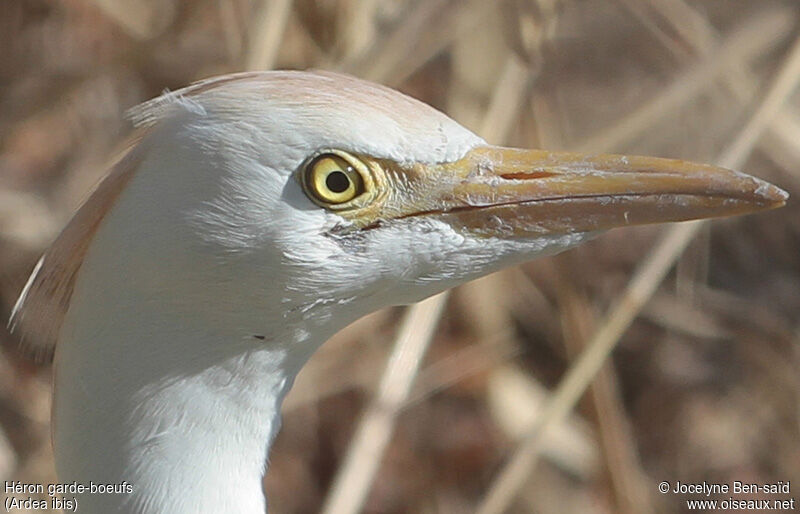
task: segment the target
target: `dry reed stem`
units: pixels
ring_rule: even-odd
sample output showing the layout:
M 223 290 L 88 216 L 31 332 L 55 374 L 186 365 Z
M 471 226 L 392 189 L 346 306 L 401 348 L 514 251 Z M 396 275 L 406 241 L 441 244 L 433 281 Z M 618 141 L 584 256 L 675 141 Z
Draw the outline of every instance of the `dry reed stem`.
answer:
M 760 139 L 760 147 L 764 150 L 767 157 L 777 166 L 784 171 L 787 177 L 793 180 L 794 184 L 800 187 L 800 152 L 796 142 L 800 140 L 800 123 L 794 115 L 783 112 L 777 114 L 772 123 L 767 137 Z
M 288 22 L 293 0 L 262 0 L 253 5 L 254 10 L 252 24 L 250 28 L 248 50 L 245 64 L 246 70 L 268 70 L 273 68 L 277 58 L 284 32 Z
M 599 440 L 606 463 L 617 508 L 620 512 L 640 513 L 653 512 L 653 507 L 644 485 L 645 473 L 641 468 L 636 450 L 631 444 L 630 427 L 619 397 L 615 371 L 608 364 L 601 372 L 592 389 L 592 397 Z M 557 292 L 564 344 L 573 356 L 585 346 L 586 340 L 596 326 L 596 317 L 587 300 L 575 290 L 568 274 L 561 265 L 556 274 L 558 279 Z M 545 148 L 560 147 L 562 131 L 558 127 L 557 117 L 550 106 L 544 101 L 534 98 L 530 105 L 537 123 L 535 127 L 540 146 Z M 557 265 L 568 259 L 567 255 L 556 260 Z M 538 405 L 537 413 L 541 412 L 542 405 Z M 530 280 L 524 273 L 525 279 Z
M 690 47 L 695 54 L 706 55 L 712 51 L 719 36 L 706 18 L 683 0 L 647 0 L 643 2 L 636 0 L 618 0 L 658 35 L 657 31 L 653 28 L 659 21 L 652 16 L 657 13 L 681 38 L 678 45 L 673 38 L 658 37 L 661 42 L 676 55 L 684 55 L 686 46 Z M 795 115 L 790 112 L 776 113 L 764 137 L 759 141 L 759 145 L 774 162 L 796 180 L 800 175 L 800 169 L 797 165 L 800 158 L 796 143 L 800 138 L 800 126 Z M 750 95 L 758 86 L 743 61 L 735 64 L 721 76 L 725 85 L 740 102 L 747 102 Z M 649 4 L 650 10 L 645 9 Z
M 505 140 L 513 124 L 517 120 L 524 97 L 531 85 L 531 77 L 529 72 L 515 56 L 509 56 L 492 95 L 486 114 L 479 130 L 479 134 L 487 140 L 501 142 Z
M 413 43 L 419 40 L 419 36 L 430 28 L 431 20 L 436 19 L 436 15 L 449 4 L 449 0 L 429 0 L 431 1 L 419 2 L 413 6 L 411 11 L 386 37 L 379 40 L 374 50 L 365 55 L 360 55 L 352 60 L 343 61 L 340 67 L 344 71 L 369 80 L 391 84 L 387 77 L 409 56 Z
M 370 349 L 365 356 L 363 345 L 353 343 L 361 340 L 369 334 L 375 334 L 379 330 L 378 325 L 384 323 L 388 309 L 383 309 L 365 317 L 338 334 L 322 346 L 300 373 L 292 389 L 284 401 L 282 409 L 287 413 L 304 406 L 317 403 L 329 397 L 347 390 L 371 387 L 377 380 L 378 373 L 369 368 L 353 370 L 352 363 L 355 358 L 371 360 Z M 513 330 L 507 327 L 482 341 L 480 345 L 474 345 L 458 350 L 426 367 L 420 371 L 413 388 L 401 408 L 404 410 L 424 400 L 439 391 L 446 389 L 470 376 L 486 372 L 520 354 L 522 350 L 516 343 Z
M 382 456 L 389 441 L 401 406 L 405 402 L 429 344 L 447 299 L 447 293 L 442 293 L 410 307 L 403 321 L 376 395 L 365 412 L 348 449 L 346 457 L 339 470 L 321 512 L 325 514 L 342 514 L 359 512 L 362 508 L 381 461 Z
M 472 345 L 456 351 L 428 366 L 421 371 L 415 385 L 404 406 L 407 408 L 429 397 L 436 392 L 443 390 L 461 381 L 466 377 L 489 371 L 500 364 L 522 353 L 522 348 L 516 344 L 514 337 L 514 331 L 507 327 L 485 339 L 478 345 Z
M 544 434 L 553 426 L 561 422 L 572 409 L 619 340 L 652 295 L 687 245 L 706 222 L 696 221 L 674 225 L 666 230 L 646 259 L 640 264 L 626 289 L 594 335 L 588 340 L 587 347 L 560 383 L 533 429 L 491 485 L 477 512 L 481 514 L 499 514 L 505 511 L 536 465 Z M 744 161 L 776 112 L 787 100 L 800 82 L 800 38 L 798 38 L 759 107 L 737 137 L 719 157 L 718 162 L 721 166 L 732 168 L 739 167 Z
M 613 510 L 622 514 L 647 514 L 655 511 L 647 486 L 646 475 L 641 466 L 637 449 L 633 444 L 634 439 L 619 390 L 618 379 L 612 362 L 607 361 L 599 371 L 589 390 L 592 408 L 615 502 Z M 585 348 L 586 341 L 596 329 L 596 315 L 585 295 L 577 289 L 571 277 L 574 267 L 566 266 L 570 256 L 565 254 L 558 261 L 558 301 L 563 328 L 565 345 L 571 360 Z
M 480 514 L 499 514 L 505 511 L 535 466 L 541 447 L 543 436 L 554 424 L 558 424 L 571 410 L 622 335 L 646 301 L 652 294 L 697 229 L 700 222 L 692 222 L 678 225 L 663 238 L 638 269 L 622 297 L 605 322 L 589 341 L 586 349 L 571 367 L 544 408 L 532 430 L 516 450 L 510 461 L 506 464 L 492 484 L 477 511 Z
M 649 321 L 663 328 L 669 332 L 684 335 L 696 340 L 720 340 L 732 337 L 732 332 L 719 323 L 716 318 L 706 312 L 684 302 L 675 294 L 662 291 L 657 293 L 648 303 L 640 315 Z M 702 287 L 697 294 L 702 293 Z
M 619 0 L 649 28 L 659 35 L 659 21 L 665 22 L 678 37 L 658 37 L 661 42 L 676 56 L 687 57 L 687 48 L 691 49 L 690 54 L 708 56 L 714 49 L 718 36 L 706 18 L 682 0 L 647 0 L 643 2 L 635 2 L 631 0 Z M 675 279 L 677 294 L 688 303 L 694 302 L 696 285 L 704 283 L 707 279 L 710 253 L 710 228 L 706 226 L 679 260 L 676 267 Z M 745 62 L 734 63 L 718 78 L 741 103 L 748 103 L 753 96 L 756 84 Z M 763 138 L 777 141 L 779 147 L 784 140 L 779 133 L 771 138 Z M 787 170 L 794 167 L 786 165 Z
M 696 51 L 700 49 L 707 51 L 714 47 L 716 36 L 705 17 L 693 8 L 681 0 L 616 0 L 637 17 L 656 37 L 660 42 L 674 54 L 690 57 L 685 44 L 686 43 Z M 662 19 L 668 24 L 673 33 L 665 33 L 659 23 Z
M 522 373 L 511 362 L 499 362 L 498 356 L 493 356 L 482 366 L 490 371 L 487 381 L 487 400 L 494 421 L 512 441 L 522 437 L 536 418 L 548 393 L 546 388 L 531 375 Z M 508 291 L 511 281 L 509 271 L 502 271 L 465 284 L 458 292 L 464 297 L 463 306 L 470 330 L 481 343 L 473 347 L 486 353 L 490 344 L 496 346 L 497 334 L 506 334 L 507 342 L 505 346 L 520 349 L 516 331 L 512 330 L 513 323 L 508 303 L 514 297 Z M 561 469 L 586 479 L 597 467 L 599 453 L 595 440 L 573 420 L 569 419 L 546 441 L 543 453 L 549 461 Z M 452 368 L 461 375 L 470 368 Z M 528 287 L 536 287 L 529 283 Z
M 544 386 L 530 378 L 530 373 L 513 364 L 508 364 L 498 368 L 488 377 L 486 391 L 486 403 L 494 421 L 511 440 L 518 440 L 525 436 L 536 422 L 542 407 L 546 404 L 550 391 Z M 557 469 L 576 479 L 590 483 L 596 480 L 602 467 L 600 450 L 592 427 L 583 417 L 576 413 L 568 417 L 554 430 L 549 433 L 542 447 L 542 456 L 554 465 L 552 469 Z
M 326 398 L 350 389 L 370 387 L 375 381 L 378 374 L 370 367 L 359 367 L 354 370 L 352 364 L 355 358 L 364 359 L 368 357 L 363 354 L 379 353 L 378 344 L 363 344 L 378 334 L 382 326 L 386 325 L 392 312 L 391 308 L 385 308 L 362 317 L 335 335 L 320 347 L 301 370 L 291 390 L 283 402 L 283 411 L 287 412 L 306 405 L 315 404 Z
M 669 85 L 659 91 L 656 95 L 619 121 L 593 135 L 577 146 L 576 151 L 590 153 L 601 151 L 615 151 L 643 132 L 644 127 L 651 126 L 704 89 L 724 71 L 737 63 L 746 62 L 757 56 L 763 55 L 778 45 L 791 30 L 794 20 L 787 9 L 770 9 L 762 12 L 734 31 L 719 44 L 715 50 L 690 67 Z
M 795 90 L 800 80 L 800 37 L 794 43 L 769 89 L 756 112 L 735 139 L 722 153 L 718 161 L 721 167 L 735 168 L 741 166 L 762 134 L 768 126 L 770 121 L 778 112 Z
M 665 46 L 675 55 L 682 58 L 694 58 L 698 55 L 707 55 L 714 49 L 719 40 L 719 35 L 706 17 L 683 0 L 646 0 L 642 3 L 631 0 L 619 0 L 649 28 L 659 25 L 659 21 L 666 23 L 677 36 L 665 41 L 663 37 L 659 38 Z M 741 100 L 746 100 L 757 87 L 746 62 L 738 62 L 722 75 L 723 84 Z
M 397 86 L 437 55 L 453 43 L 461 33 L 480 24 L 493 4 L 482 0 L 474 0 L 455 8 L 451 0 L 429 0 L 417 3 L 414 9 L 392 33 L 379 44 L 376 50 L 353 61 L 346 62 L 341 69 L 361 77 L 393 86 Z M 455 10 L 442 18 L 440 12 L 447 8 Z
M 507 59 L 501 75 L 498 80 L 492 100 L 482 124 L 480 134 L 488 139 L 499 142 L 507 140 L 510 131 L 520 112 L 520 107 L 523 103 L 532 79 L 530 71 L 516 55 L 510 54 Z
M 390 439 L 397 416 L 407 399 L 425 353 L 434 335 L 434 328 L 438 323 L 449 293 L 446 291 L 410 308 L 396 340 L 386 369 L 383 374 L 378 392 L 366 410 L 347 451 L 345 459 L 338 471 L 322 510 L 323 514 L 351 514 L 361 510 L 377 471 L 387 444 Z M 498 136 L 503 136 L 509 131 L 519 112 L 525 91 L 529 85 L 529 74 L 521 70 L 517 61 L 511 58 L 507 63 L 493 95 L 482 126 L 482 134 Z
M 774 313 L 769 307 L 742 297 L 727 291 L 713 288 L 706 285 L 697 291 L 702 300 L 703 304 L 708 310 L 728 319 L 737 325 L 759 333 L 765 334 L 770 341 L 791 341 L 795 333 L 795 321 Z

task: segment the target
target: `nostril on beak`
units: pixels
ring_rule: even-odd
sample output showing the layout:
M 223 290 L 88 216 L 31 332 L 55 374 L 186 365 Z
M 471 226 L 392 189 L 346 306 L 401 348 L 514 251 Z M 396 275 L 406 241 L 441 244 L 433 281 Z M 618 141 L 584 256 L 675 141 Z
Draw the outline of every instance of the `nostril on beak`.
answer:
M 545 171 L 532 171 L 530 172 L 520 172 L 503 174 L 499 175 L 504 179 L 509 180 L 528 180 L 546 178 L 557 175 L 556 173 Z

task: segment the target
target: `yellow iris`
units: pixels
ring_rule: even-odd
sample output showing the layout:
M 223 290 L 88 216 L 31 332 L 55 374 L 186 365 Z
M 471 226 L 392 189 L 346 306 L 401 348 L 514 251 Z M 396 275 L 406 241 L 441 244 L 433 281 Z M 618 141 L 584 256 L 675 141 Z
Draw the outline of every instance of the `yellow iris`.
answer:
M 325 204 L 340 204 L 348 202 L 361 194 L 364 190 L 363 180 L 360 173 L 344 158 L 335 154 L 329 153 L 318 156 L 309 163 L 306 169 L 305 183 L 309 192 L 317 202 Z

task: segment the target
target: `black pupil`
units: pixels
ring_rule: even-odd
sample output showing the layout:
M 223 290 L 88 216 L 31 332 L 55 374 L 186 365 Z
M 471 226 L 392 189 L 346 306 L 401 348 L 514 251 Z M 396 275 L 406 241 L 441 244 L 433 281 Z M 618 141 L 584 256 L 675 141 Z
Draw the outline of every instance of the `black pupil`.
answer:
M 332 171 L 326 178 L 326 185 L 330 191 L 337 193 L 341 193 L 345 191 L 349 188 L 350 184 L 350 180 L 344 172 L 340 171 Z

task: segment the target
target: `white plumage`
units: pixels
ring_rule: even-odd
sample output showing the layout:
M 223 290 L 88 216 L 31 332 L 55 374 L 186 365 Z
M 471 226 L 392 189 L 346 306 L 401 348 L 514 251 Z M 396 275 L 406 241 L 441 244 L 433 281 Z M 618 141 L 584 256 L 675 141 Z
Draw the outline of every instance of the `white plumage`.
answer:
M 739 213 L 782 204 L 786 194 L 756 179 L 713 167 L 649 158 L 592 157 L 494 148 L 438 111 L 389 89 L 333 73 L 269 72 L 233 75 L 209 80 L 144 104 L 131 115 L 141 130 L 140 140 L 81 209 L 37 267 L 13 315 L 30 346 L 44 352 L 55 346 L 54 440 L 58 475 L 62 481 L 130 483 L 133 494 L 85 495 L 79 498 L 81 513 L 139 512 L 177 514 L 203 512 L 257 513 L 266 509 L 261 486 L 270 442 L 278 429 L 280 402 L 309 355 L 331 335 L 355 319 L 382 306 L 412 302 L 505 265 L 566 249 L 605 229 L 621 225 Z M 338 204 L 313 196 L 302 177 L 321 154 L 347 166 L 359 182 L 354 199 Z M 339 195 L 339 184 L 322 182 Z

